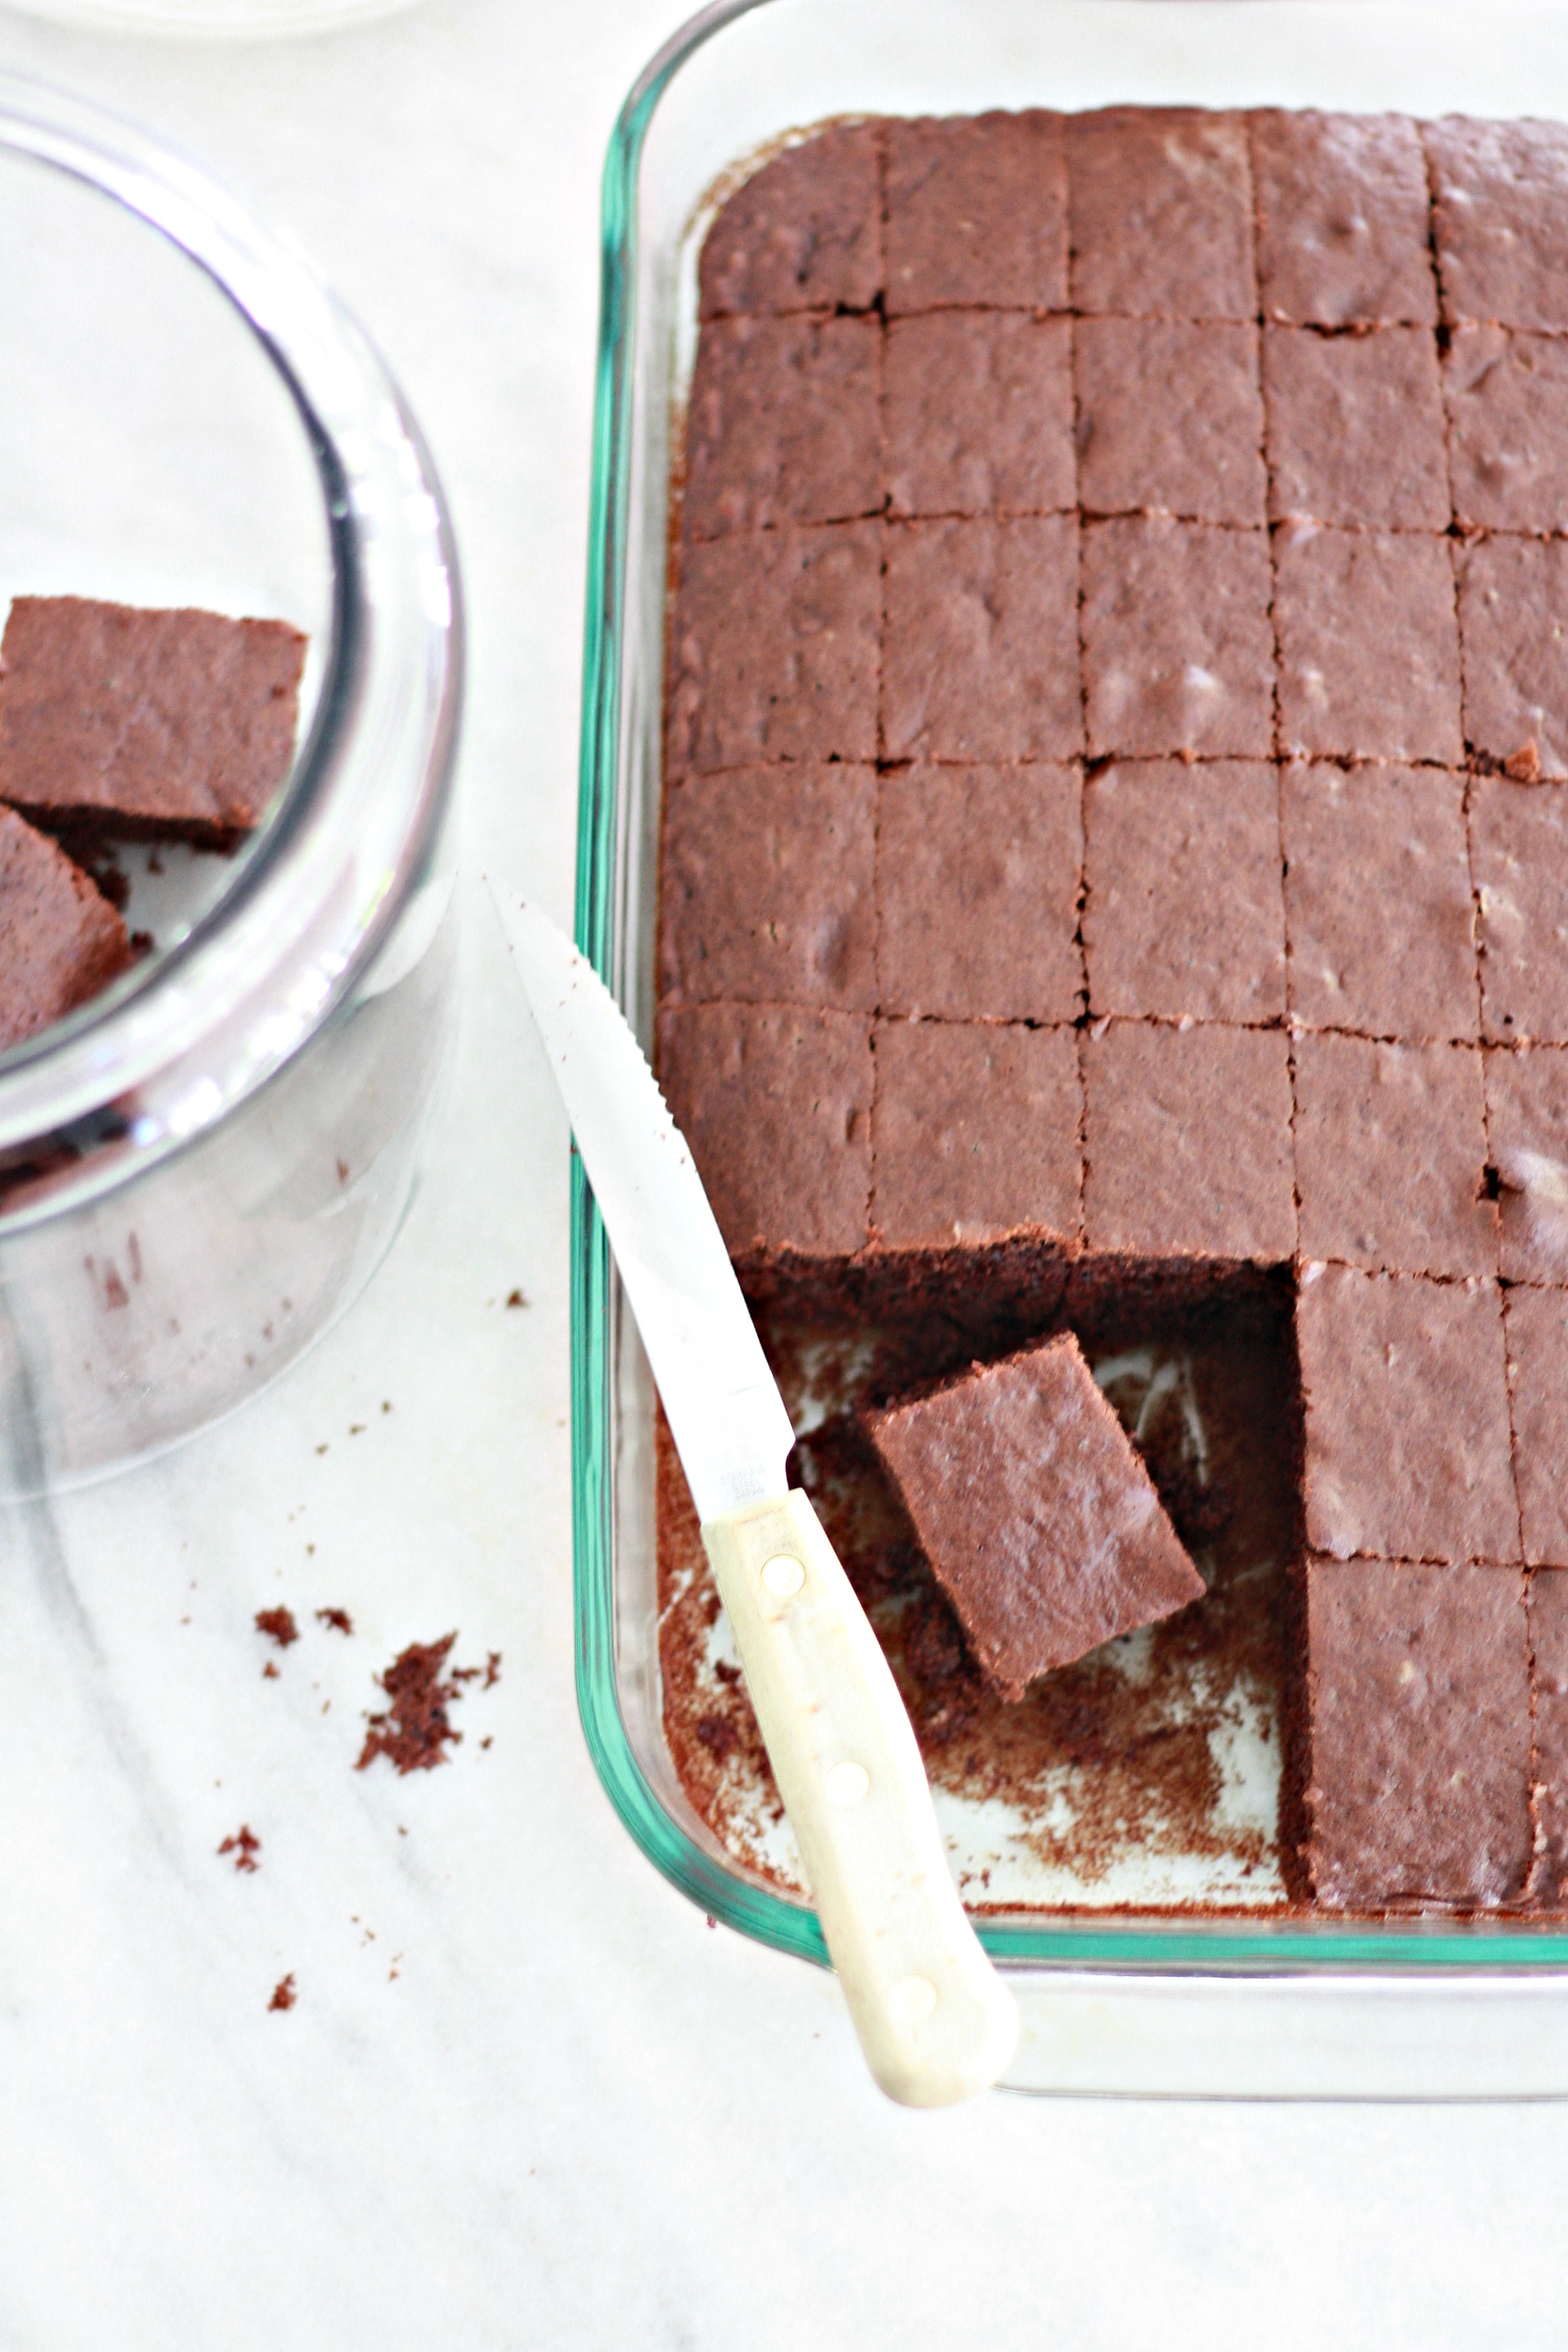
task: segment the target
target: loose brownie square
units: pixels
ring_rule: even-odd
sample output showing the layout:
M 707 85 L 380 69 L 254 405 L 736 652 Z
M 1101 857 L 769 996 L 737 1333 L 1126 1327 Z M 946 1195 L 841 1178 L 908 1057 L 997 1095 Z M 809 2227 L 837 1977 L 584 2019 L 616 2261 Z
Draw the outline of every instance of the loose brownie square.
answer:
M 1568 777 L 1568 652 L 1563 616 L 1568 611 L 1568 541 L 1502 537 L 1480 539 L 1460 549 L 1458 559 L 1459 625 L 1463 649 L 1465 733 L 1474 751 L 1500 761 L 1521 760 L 1532 772 L 1557 779 Z
M 1005 1700 L 1018 1701 L 1028 1683 L 1124 1633 L 1157 1621 L 1203 1596 L 1204 1583 L 1183 1549 L 1141 1458 L 1095 1382 L 1075 1338 L 1069 1333 L 997 1363 L 974 1366 L 933 1392 L 868 1414 L 870 1438 L 904 1502 L 922 1549 L 962 1622 L 976 1659 Z
M 22 597 L 13 601 L 0 649 L 0 796 L 38 825 L 86 845 L 106 837 L 181 839 L 217 849 L 231 849 L 256 824 L 292 762 L 306 638 L 283 621 L 232 618 L 204 611 L 137 608 L 73 597 Z
M 1282 1031 L 1199 1024 L 1187 1027 L 1115 1020 L 1091 1028 L 1084 1041 L 1086 1244 L 1090 1249 L 1144 1257 L 1205 1256 L 1233 1261 L 1280 1262 L 1291 1256 L 1297 1239 L 1289 1133 L 1290 1095 L 1287 1040 Z
M 1487 1051 L 1484 1059 L 1490 1158 L 1495 1168 L 1500 1234 L 1500 1271 L 1510 1281 L 1550 1284 L 1568 1281 L 1568 1050 L 1551 1045 Z
M 1475 1039 L 1480 1031 L 1474 912 L 1461 776 L 1392 766 L 1290 763 L 1281 772 L 1281 829 L 1284 846 L 1288 972 L 1292 1013 L 1303 1024 L 1399 1039 Z
M 959 1021 L 1000 1019 L 1072 1023 L 1081 1008 L 1084 970 L 1076 931 L 1083 852 L 1079 777 L 1076 768 L 1037 762 L 1006 767 L 922 766 L 889 772 L 881 779 L 877 858 L 878 970 L 882 1010 Z
M 675 773 L 742 767 L 775 758 L 872 761 L 877 755 L 877 705 L 881 594 L 881 524 L 863 522 L 749 533 L 685 548 L 671 635 L 668 695 L 669 769 Z
M 1561 259 L 1568 241 L 1568 129 L 1560 123 L 1529 120 L 1486 121 L 1450 117 L 1422 126 L 1434 192 L 1434 225 L 1444 318 L 1452 322 L 1488 322 L 1558 331 L 1568 328 L 1568 289 Z
M 1394 326 L 1352 335 L 1325 335 L 1312 329 L 1274 326 L 1264 332 L 1263 359 L 1271 514 L 1327 523 L 1444 531 L 1450 520 L 1445 425 L 1435 336 L 1425 329 Z
M 1448 542 L 1444 537 L 1324 529 L 1295 522 L 1275 531 L 1275 612 L 1279 641 L 1279 718 L 1283 749 L 1298 754 L 1458 763 L 1461 756 L 1459 649 Z
M 1436 293 L 1430 247 L 1426 161 L 1415 124 L 1405 118 L 1260 110 L 1250 117 L 1257 207 L 1258 268 L 1264 316 L 1287 322 L 1337 327 L 1404 322 L 1430 327 L 1437 320 Z
M 1527 1612 L 1531 1643 L 1534 1805 L 1538 1836 L 1531 1891 L 1534 1898 L 1552 1907 L 1561 1907 L 1568 1896 L 1568 1571 L 1544 1568 L 1527 1577 Z
M 689 779 L 671 791 L 667 806 L 660 897 L 659 990 L 665 1001 L 786 1001 L 869 1012 L 877 1005 L 875 869 L 878 780 L 874 768 L 848 763 L 791 762 Z
M 1568 344 L 1559 339 L 1487 325 L 1455 330 L 1444 370 L 1444 386 L 1451 425 L 1450 453 L 1455 515 L 1466 526 L 1528 532 L 1568 530 Z
M 1568 1567 L 1568 1289 L 1515 1286 L 1505 1293 L 1505 1324 L 1513 1427 L 1514 1459 L 1526 1562 Z
M 1083 663 L 1089 748 L 1093 755 L 1267 757 L 1272 751 L 1273 640 L 1268 617 L 1272 584 L 1265 534 L 1152 517 L 1119 518 L 1086 524 L 1083 534 Z
M 1071 1245 L 1079 1227 L 1081 1112 L 1075 1030 L 995 1024 L 881 1021 L 875 1031 L 876 1086 L 871 1220 L 878 1240 L 891 1249 L 989 1244 L 1018 1232 Z
M 1367 1272 L 1313 1261 L 1303 1267 L 1297 1297 L 1297 1333 L 1305 1413 L 1304 1498 L 1308 1545 L 1340 1559 L 1364 1553 L 1388 1559 L 1517 1561 L 1521 1557 L 1520 1524 L 1511 1469 L 1509 1410 L 1500 1291 L 1495 1280 L 1436 1281 L 1413 1275 Z
M 1266 518 L 1262 416 L 1256 326 L 1092 317 L 1077 321 L 1074 336 L 1079 490 L 1084 509 L 1100 513 L 1157 511 L 1215 523 L 1258 524 Z
M 1278 783 L 1271 763 L 1228 761 L 1194 764 L 1171 761 L 1116 763 L 1089 779 L 1085 787 L 1086 893 L 1082 924 L 1091 1014 L 1254 1023 L 1276 1018 L 1285 1011 L 1285 951 Z M 1216 899 L 1226 908 L 1223 922 L 1214 919 Z
M 1067 183 L 1060 117 L 1039 110 L 966 118 L 894 120 L 887 124 L 886 300 L 889 318 L 946 305 L 978 305 L 1061 310 L 1067 302 Z
M 10 810 L 0 807 L 0 1053 L 46 1028 L 109 985 L 132 961 L 132 951 L 121 915 L 58 845 Z
M 1078 524 L 1070 516 L 933 520 L 887 527 L 881 724 L 885 757 L 972 761 L 1072 758 L 1081 750 L 1082 725 L 1078 655 Z
M 783 318 L 729 317 L 710 322 L 700 336 L 688 414 L 683 525 L 687 537 L 700 539 L 783 523 L 821 523 L 871 514 L 881 507 L 880 325 L 874 318 L 796 316 Z
M 1568 1041 L 1568 786 L 1516 783 L 1507 777 L 1478 777 L 1471 782 L 1469 819 L 1472 866 L 1479 909 L 1480 967 L 1485 1033 L 1496 1041 Z
M 1067 124 L 1073 307 L 1080 312 L 1197 320 L 1250 320 L 1258 313 L 1253 263 L 1252 196 L 1245 118 L 1191 109 L 1122 107 L 1069 116 Z
M 889 509 L 897 516 L 973 515 L 994 511 L 1026 514 L 1072 509 L 1076 502 L 1070 321 L 1009 311 L 952 310 L 894 320 L 886 333 L 884 415 Z
M 668 1106 L 690 1149 L 728 1247 L 736 1256 L 790 1250 L 810 1255 L 848 1255 L 865 1246 L 870 1180 L 870 1113 L 873 1081 L 869 1019 L 859 1015 L 791 1006 L 717 1003 L 661 1009 L 658 1022 L 658 1076 Z
M 1530 1675 L 1522 1578 L 1504 1570 L 1310 1559 L 1307 1570 L 1310 1865 L 1317 1902 L 1340 1910 L 1494 1907 L 1521 1899 L 1531 1858 Z
M 704 321 L 728 312 L 782 313 L 809 310 L 869 310 L 882 289 L 882 255 L 879 127 L 875 123 L 828 126 L 787 147 L 750 177 L 721 207 L 708 232 L 700 261 L 700 312 Z
M 1301 1251 L 1308 1258 L 1343 1260 L 1363 1267 L 1442 1276 L 1489 1275 L 1498 1271 L 1498 1210 L 1486 1192 L 1488 1147 L 1479 1050 L 1470 1045 L 1390 1044 L 1334 1034 L 1301 1034 L 1295 1043 L 1295 1146 Z

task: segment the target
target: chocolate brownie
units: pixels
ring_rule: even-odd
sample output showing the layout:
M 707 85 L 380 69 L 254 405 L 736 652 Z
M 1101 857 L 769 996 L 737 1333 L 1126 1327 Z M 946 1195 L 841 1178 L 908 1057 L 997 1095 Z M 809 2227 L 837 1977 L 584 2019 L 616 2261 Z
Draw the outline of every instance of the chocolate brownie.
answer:
M 1321 528 L 1313 523 L 1289 523 L 1275 531 L 1275 618 L 1279 646 L 1279 725 L 1282 748 L 1289 754 L 1458 763 L 1461 758 L 1459 646 L 1448 542 L 1443 536 Z
M 1076 504 L 1070 321 L 1026 312 L 963 310 L 935 312 L 892 320 L 886 336 L 883 418 L 889 511 L 898 517 L 1069 512 Z
M 931 1569 L 956 1612 L 981 1667 L 1008 1700 L 1021 1700 L 1026 1684 L 1110 1641 L 1203 1598 L 1204 1585 L 1169 1521 L 1147 1472 L 1094 1380 L 1075 1339 L 1068 1335 L 994 1364 L 976 1366 L 934 1392 L 872 1413 L 867 1421 L 872 1441 L 899 1490 Z
M 1455 330 L 1444 366 L 1444 386 L 1450 422 L 1450 458 L 1454 515 L 1463 526 L 1523 532 L 1559 532 L 1568 530 L 1568 345 L 1562 339 L 1479 324 Z
M 1018 1233 L 1072 1246 L 1079 1230 L 1079 1087 L 1076 1031 L 1005 1024 L 880 1021 L 875 1028 L 875 1105 L 872 1125 L 871 1225 L 879 1243 L 887 1248 L 930 1248 L 989 1244 Z
M 1561 1908 L 1568 1895 L 1568 1570 L 1545 1568 L 1527 1577 L 1527 1612 L 1531 1649 L 1533 1799 L 1537 1836 L 1531 1892 L 1538 1901 Z
M 1397 323 L 1433 327 L 1438 315 L 1430 244 L 1426 161 L 1415 124 L 1400 116 L 1360 117 L 1307 112 L 1258 111 L 1251 117 L 1253 173 L 1256 192 L 1258 278 L 1265 317 L 1285 322 L 1335 328 Z
M 1271 590 L 1268 545 L 1264 535 L 1153 516 L 1089 521 L 1083 530 L 1083 672 L 1089 752 L 1094 756 L 1268 757 L 1273 748 L 1274 652 L 1268 615 Z
M 881 717 L 882 751 L 886 758 L 967 761 L 1070 759 L 1081 750 L 1082 724 L 1078 670 L 1078 524 L 1073 517 L 936 520 L 889 524 L 886 530 Z
M 1518 784 L 1506 777 L 1483 776 L 1471 784 L 1469 815 L 1471 855 L 1479 912 L 1480 971 L 1486 1034 L 1494 1040 L 1568 1042 L 1568 960 L 1563 950 L 1568 932 L 1568 785 Z
M 134 959 L 122 918 L 58 845 L 8 809 L 0 808 L 0 1053 L 48 1026 L 108 986 Z
M 873 318 L 795 316 L 782 318 L 737 317 L 715 321 L 700 339 L 688 415 L 683 525 L 689 536 L 699 539 L 784 523 L 821 523 L 869 515 L 881 507 L 880 326 Z
M 892 121 L 887 126 L 886 300 L 889 318 L 951 304 L 1059 311 L 1067 299 L 1067 191 L 1061 117 L 1042 110 Z
M 230 618 L 202 611 L 142 609 L 73 597 L 19 597 L 13 601 L 0 649 L 0 796 L 37 824 L 87 847 L 108 837 L 186 840 L 213 848 L 232 848 L 256 824 L 288 772 L 293 753 L 306 638 L 282 621 Z
M 882 287 L 881 195 L 878 127 L 871 124 L 828 125 L 777 153 L 721 205 L 703 243 L 700 266 L 700 313 L 705 322 L 728 312 L 783 313 L 808 310 L 869 310 Z
M 1076 767 L 1035 762 L 1014 766 L 922 766 L 888 771 L 881 782 L 877 833 L 877 971 L 881 1009 L 892 1013 L 939 1016 L 947 1020 L 1006 1019 L 1070 1024 L 1081 1009 L 1084 968 L 1076 935 L 1083 853 L 1079 778 Z
M 1568 1050 L 1549 1045 L 1486 1052 L 1484 1057 L 1489 1155 L 1495 1173 L 1500 1234 L 1500 1271 L 1510 1282 L 1568 1282 Z
M 1452 1276 L 1494 1274 L 1499 1265 L 1498 1210 L 1487 1185 L 1488 1143 L 1479 1050 L 1451 1044 L 1400 1045 L 1335 1034 L 1303 1033 L 1294 1044 L 1295 1149 L 1300 1251 L 1308 1259 L 1336 1259 L 1362 1267 Z
M 1259 388 L 1257 328 L 1252 326 L 1114 318 L 1078 320 L 1073 331 L 1079 496 L 1085 511 L 1104 514 L 1152 511 L 1208 522 L 1254 526 L 1264 521 L 1263 410 Z
M 1257 313 L 1252 244 L 1252 191 L 1244 118 L 1193 109 L 1119 107 L 1067 118 L 1073 308 L 1084 313 L 1198 320 L 1251 320 Z
M 1433 220 L 1444 318 L 1453 323 L 1481 322 L 1559 331 L 1568 329 L 1568 287 L 1563 282 L 1563 254 L 1568 243 L 1568 126 L 1538 121 L 1487 121 L 1451 117 L 1423 126 L 1434 197 Z
M 1305 1412 L 1306 1537 L 1311 1549 L 1342 1559 L 1361 1553 L 1391 1559 L 1517 1561 L 1521 1556 L 1520 1524 L 1512 1475 L 1501 1310 L 1497 1282 L 1480 1277 L 1451 1282 L 1309 1262 L 1300 1274 L 1296 1322 Z
M 1568 1568 L 1568 1289 L 1516 1286 L 1505 1292 L 1505 1322 L 1515 1456 L 1525 1561 Z
M 1312 1560 L 1306 1570 L 1310 1758 L 1309 1861 L 1317 1902 L 1344 1910 L 1493 1908 L 1521 1897 L 1531 1855 L 1529 1660 L 1522 1577 L 1507 1570 Z
M 1518 761 L 1532 772 L 1557 779 L 1568 778 L 1568 650 L 1561 616 L 1568 606 L 1568 541 L 1498 536 L 1481 538 L 1458 551 L 1459 630 L 1463 650 L 1465 733 L 1473 751 L 1499 762 Z
M 659 990 L 664 1002 L 787 1001 L 846 1010 L 874 1010 L 877 992 L 875 867 L 878 778 L 870 766 L 804 761 L 691 777 L 671 794 L 665 829 L 660 917 Z
M 1266 762 L 1119 761 L 1089 778 L 1084 793 L 1085 896 L 1082 923 L 1090 1014 L 1253 1023 L 1275 1019 L 1285 1011 L 1285 942 L 1278 788 L 1274 768 Z M 1212 906 L 1216 890 L 1225 894 L 1226 920 L 1215 924 Z
M 1272 326 L 1265 331 L 1262 352 L 1271 516 L 1387 530 L 1445 531 L 1450 514 L 1444 413 L 1435 339 L 1421 328 L 1394 326 L 1351 335 L 1326 335 L 1311 328 Z

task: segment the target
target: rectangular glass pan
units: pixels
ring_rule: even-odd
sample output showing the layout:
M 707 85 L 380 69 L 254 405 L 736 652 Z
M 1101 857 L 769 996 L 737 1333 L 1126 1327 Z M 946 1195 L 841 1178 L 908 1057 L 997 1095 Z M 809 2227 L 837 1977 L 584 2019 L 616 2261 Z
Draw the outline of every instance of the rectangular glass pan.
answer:
M 1568 11 L 1528 0 L 1477 10 L 1470 0 L 723 0 L 674 36 L 627 98 L 606 159 L 579 819 L 578 935 L 646 1044 L 651 1040 L 670 432 L 695 349 L 695 257 L 713 190 L 728 169 L 793 128 L 842 114 L 938 113 L 1133 102 L 1568 117 Z M 1568 2096 L 1568 1933 L 1520 1921 L 1334 1925 L 1326 1919 L 1031 1915 L 983 1921 L 984 1941 L 1015 1976 L 1026 2018 L 1016 2087 L 1242 2095 Z M 658 1669 L 652 1386 L 579 1165 L 573 1162 L 574 1475 L 579 1699 L 595 1767 L 627 1827 L 657 1867 L 716 1918 L 782 1950 L 824 1958 L 815 1914 L 743 1872 L 688 1803 L 664 1738 Z

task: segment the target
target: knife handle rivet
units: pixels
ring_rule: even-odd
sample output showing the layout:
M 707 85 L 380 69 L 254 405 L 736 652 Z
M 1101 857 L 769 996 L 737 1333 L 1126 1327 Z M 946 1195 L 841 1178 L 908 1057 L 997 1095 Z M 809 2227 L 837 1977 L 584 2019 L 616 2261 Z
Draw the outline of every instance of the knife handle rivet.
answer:
M 788 1597 L 799 1591 L 806 1580 L 803 1563 L 793 1555 L 778 1554 L 771 1557 L 763 1563 L 761 1572 L 762 1580 L 767 1591 L 778 1597 Z
M 826 1792 L 832 1803 L 846 1807 L 857 1804 L 863 1801 L 868 1792 L 870 1785 L 869 1774 L 861 1764 L 853 1760 L 844 1760 L 833 1767 L 825 1777 Z

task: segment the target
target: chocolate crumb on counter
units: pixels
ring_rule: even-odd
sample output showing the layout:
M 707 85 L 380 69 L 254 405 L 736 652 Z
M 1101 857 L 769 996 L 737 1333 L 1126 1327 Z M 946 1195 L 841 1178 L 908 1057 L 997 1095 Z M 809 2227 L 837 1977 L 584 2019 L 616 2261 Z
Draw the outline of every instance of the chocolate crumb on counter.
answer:
M 256 1612 L 254 1622 L 256 1630 L 270 1639 L 281 1649 L 285 1649 L 300 1638 L 299 1628 L 293 1614 L 287 1607 L 278 1606 Z
M 254 1874 L 259 1866 L 255 1857 L 259 1853 L 262 1842 L 247 1824 L 242 1824 L 237 1832 L 225 1837 L 216 1850 L 220 1857 L 234 1853 L 234 1866 L 237 1872 Z
M 269 2011 L 289 2011 L 295 2006 L 298 1998 L 295 1975 L 290 1972 L 276 1984 L 267 2006 Z
M 346 1610 L 339 1606 L 318 1608 L 315 1613 L 318 1622 L 329 1629 L 337 1631 L 345 1635 L 352 1635 L 353 1629 L 352 1618 Z
M 447 1709 L 461 1694 L 461 1682 L 482 1669 L 455 1669 L 448 1676 L 443 1671 L 458 1636 L 455 1631 L 437 1642 L 406 1646 L 378 1678 L 390 1704 L 384 1711 L 367 1716 L 368 1729 L 355 1769 L 363 1771 L 378 1756 L 385 1756 L 401 1775 L 432 1769 L 447 1760 L 447 1749 L 461 1740 L 463 1734 L 451 1725 Z

